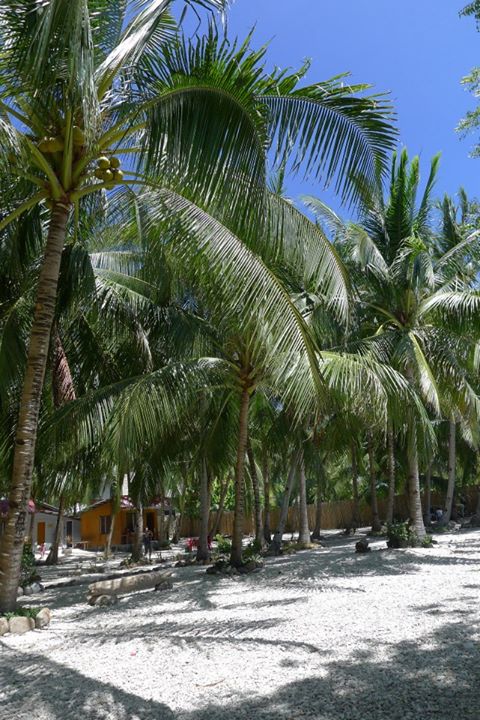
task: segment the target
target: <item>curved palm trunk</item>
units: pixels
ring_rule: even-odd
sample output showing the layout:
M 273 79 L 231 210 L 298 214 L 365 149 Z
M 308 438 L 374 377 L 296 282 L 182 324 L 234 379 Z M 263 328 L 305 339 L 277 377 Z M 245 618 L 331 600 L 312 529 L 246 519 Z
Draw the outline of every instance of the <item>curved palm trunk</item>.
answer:
M 352 488 L 353 498 L 352 521 L 352 527 L 355 532 L 360 524 L 359 497 L 358 488 L 358 468 L 357 453 L 355 445 L 352 443 L 351 449 L 352 471 Z
M 442 520 L 442 524 L 446 524 L 452 519 L 453 502 L 455 490 L 456 476 L 456 423 L 452 419 L 449 423 L 449 434 L 448 457 L 448 481 L 447 492 L 445 502 L 445 511 Z
M 143 526 L 143 506 L 139 503 L 135 509 L 135 515 L 136 523 L 133 542 L 132 553 L 132 561 L 138 562 L 142 557 Z
M 299 458 L 299 454 L 298 451 L 293 453 L 288 478 L 282 502 L 282 506 L 278 526 L 275 532 L 271 546 L 272 553 L 278 554 L 281 550 L 283 534 L 284 534 L 287 520 L 291 494 L 292 492 L 296 476 Z
M 298 542 L 305 545 L 310 543 L 310 533 L 308 515 L 306 478 L 303 451 L 300 459 L 298 477 L 299 475 L 299 533 Z
M 255 542 L 262 547 L 264 546 L 263 528 L 262 517 L 262 512 L 260 496 L 260 491 L 258 477 L 253 450 L 251 446 L 250 439 L 247 442 L 247 452 L 249 463 L 249 467 L 252 484 L 254 500 L 255 537 Z
M 76 394 L 69 364 L 57 329 L 55 326 L 53 331 L 54 341 L 54 356 L 52 378 L 52 383 L 54 404 L 57 409 L 68 403 L 76 399 Z M 62 538 L 63 519 L 65 506 L 65 496 L 62 494 L 59 501 L 59 509 L 54 540 L 46 560 L 46 565 L 53 565 L 58 563 L 59 553 L 59 548 Z
M 235 496 L 234 519 L 231 555 L 230 560 L 231 566 L 238 567 L 242 565 L 242 551 L 244 520 L 244 507 L 245 495 L 244 478 L 245 458 L 248 434 L 248 417 L 250 396 L 248 387 L 243 387 L 241 395 L 240 410 L 239 433 L 236 464 L 235 471 Z
M 65 498 L 63 494 L 60 497 L 55 531 L 54 542 L 53 542 L 45 562 L 46 565 L 54 565 L 58 563 L 59 549 L 62 539 L 63 522 L 65 507 Z
M 211 537 L 214 538 L 218 534 L 222 519 L 223 516 L 226 497 L 228 490 L 229 482 L 230 478 L 227 477 L 221 486 L 219 505 L 218 509 L 216 513 L 215 520 L 210 533 Z
M 271 538 L 270 515 L 270 483 L 268 461 L 267 453 L 265 451 L 262 471 L 264 488 L 264 508 L 263 531 L 263 536 L 266 543 L 270 545 L 272 538 Z
M 199 539 L 197 549 L 196 560 L 200 562 L 208 562 L 210 555 L 208 544 L 210 505 L 210 486 L 208 469 L 206 460 L 203 458 L 200 480 L 200 528 Z
M 369 470 L 370 474 L 371 510 L 372 508 L 372 532 L 378 532 L 381 530 L 381 526 L 378 509 L 376 478 L 373 440 L 369 433 L 368 442 Z
M 38 421 L 52 325 L 54 315 L 62 250 L 64 246 L 69 209 L 64 204 L 56 204 L 52 212 L 44 256 L 38 282 L 34 317 L 31 329 L 25 374 L 20 403 L 16 430 L 12 474 L 9 496 L 9 511 L 0 548 L 0 613 L 15 609 L 24 539 L 26 531 L 27 507 L 30 497 Z

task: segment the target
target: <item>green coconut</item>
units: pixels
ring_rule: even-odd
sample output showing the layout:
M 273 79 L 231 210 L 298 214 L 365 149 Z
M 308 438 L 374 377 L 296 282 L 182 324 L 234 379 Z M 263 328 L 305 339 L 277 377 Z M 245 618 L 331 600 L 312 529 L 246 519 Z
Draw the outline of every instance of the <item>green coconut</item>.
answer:
M 104 173 L 105 171 L 99 168 L 97 168 L 96 170 L 95 168 L 94 174 L 97 179 L 103 180 L 104 178 Z
M 43 153 L 47 153 L 52 152 L 51 147 L 51 139 L 49 138 L 44 138 L 39 142 L 38 147 L 38 149 Z
M 76 126 L 73 126 L 72 130 L 72 134 L 73 144 L 76 146 L 83 146 L 85 143 L 85 135 L 83 131 L 80 127 Z
M 115 170 L 114 173 L 113 172 L 115 182 L 119 183 L 122 182 L 122 181 L 124 177 L 124 173 L 120 170 Z
M 102 169 L 102 170 L 106 170 L 110 168 L 110 162 L 109 158 L 105 156 L 101 156 L 100 158 L 99 156 L 97 163 L 98 167 Z
M 120 159 L 118 157 L 114 156 L 112 156 L 112 158 L 110 160 L 110 167 L 114 169 L 118 169 L 120 167 L 121 163 Z
M 50 152 L 60 152 L 64 150 L 64 141 L 62 137 L 61 136 L 57 136 L 49 139 L 50 141 Z
M 105 182 L 109 182 L 113 181 L 114 177 L 112 170 L 108 169 L 107 169 L 103 171 L 103 177 Z

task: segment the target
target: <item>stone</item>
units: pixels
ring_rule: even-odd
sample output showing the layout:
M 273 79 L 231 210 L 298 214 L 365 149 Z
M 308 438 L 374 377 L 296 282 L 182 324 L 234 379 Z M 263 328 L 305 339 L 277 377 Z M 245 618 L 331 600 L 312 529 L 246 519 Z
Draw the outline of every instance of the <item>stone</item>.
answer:
M 9 632 L 9 624 L 8 620 L 4 617 L 0 617 L 0 636 L 2 636 L 8 632 Z
M 165 591 L 173 589 L 173 582 L 169 580 L 167 580 L 155 586 L 154 591 Z
M 15 634 L 23 634 L 35 628 L 35 621 L 30 617 L 19 616 L 15 616 L 9 619 L 9 629 L 10 633 Z
M 96 597 L 93 605 L 103 607 L 111 606 L 117 603 L 119 598 L 114 594 L 108 595 L 104 594 Z
M 236 569 L 239 574 L 247 574 L 261 570 L 262 564 L 257 562 L 253 560 L 251 560 Z
M 19 585 L 17 592 L 17 597 L 20 597 L 24 595 L 24 591 L 22 587 L 20 586 Z
M 356 553 L 363 553 L 370 552 L 371 550 L 368 539 L 364 538 L 364 539 L 358 541 L 355 545 L 355 549 Z
M 29 596 L 33 594 L 33 591 L 31 586 L 25 586 L 23 592 L 23 593 L 25 596 Z
M 32 594 L 38 593 L 42 591 L 42 587 L 40 583 L 36 582 L 30 586 L 32 591 Z
M 36 629 L 41 629 L 46 627 L 50 624 L 51 618 L 51 611 L 47 608 L 42 608 L 35 618 L 35 625 Z

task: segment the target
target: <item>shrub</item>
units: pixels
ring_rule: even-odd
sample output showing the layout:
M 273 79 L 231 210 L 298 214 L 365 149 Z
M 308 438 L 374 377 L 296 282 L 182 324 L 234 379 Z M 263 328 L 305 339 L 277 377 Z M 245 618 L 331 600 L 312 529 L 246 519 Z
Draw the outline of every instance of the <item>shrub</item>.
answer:
M 224 555 L 229 555 L 231 551 L 231 541 L 225 538 L 219 534 L 215 538 L 217 545 L 217 550 L 219 554 Z
M 262 548 L 261 543 L 255 540 L 250 542 L 244 550 L 242 556 L 244 561 L 248 561 L 254 559 L 256 560 L 259 556 L 261 552 Z
M 37 573 L 35 567 L 35 557 L 30 543 L 25 543 L 23 547 L 21 563 L 21 567 L 20 584 L 23 588 L 35 581 L 37 577 Z
M 17 616 L 25 617 L 29 617 L 35 619 L 41 609 L 40 607 L 35 608 L 33 607 L 20 607 L 15 610 L 10 612 L 6 612 L 3 616 L 8 620 L 14 617 L 19 617 Z
M 404 522 L 400 522 L 389 524 L 387 526 L 387 546 L 390 548 L 398 548 L 413 547 L 419 544 L 418 539 L 414 531 L 410 527 L 408 521 Z

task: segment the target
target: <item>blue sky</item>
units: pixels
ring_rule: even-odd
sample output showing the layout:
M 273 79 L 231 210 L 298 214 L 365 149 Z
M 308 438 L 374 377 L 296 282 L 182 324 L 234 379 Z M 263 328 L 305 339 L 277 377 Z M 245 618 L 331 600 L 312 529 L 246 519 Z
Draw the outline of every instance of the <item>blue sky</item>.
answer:
M 442 156 L 437 193 L 454 193 L 462 183 L 471 197 L 480 195 L 479 183 L 480 161 L 468 157 L 474 138 L 461 141 L 454 128 L 468 109 L 474 107 L 474 100 L 460 84 L 461 78 L 476 64 L 480 64 L 480 37 L 471 18 L 459 18 L 458 13 L 466 0 L 332 0 L 236 0 L 228 16 L 229 35 L 243 37 L 256 24 L 254 46 L 271 41 L 268 56 L 271 65 L 298 67 L 305 58 L 313 59 L 307 81 L 312 82 L 346 71 L 352 72 L 352 82 L 370 82 L 377 91 L 390 91 L 397 111 L 401 145 L 407 145 L 410 154 L 421 154 L 424 179 L 431 156 L 441 150 Z M 338 208 L 338 203 L 317 184 L 290 178 L 288 185 L 289 192 L 294 198 L 302 193 L 317 194 Z

